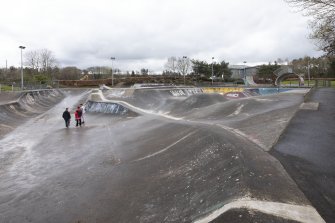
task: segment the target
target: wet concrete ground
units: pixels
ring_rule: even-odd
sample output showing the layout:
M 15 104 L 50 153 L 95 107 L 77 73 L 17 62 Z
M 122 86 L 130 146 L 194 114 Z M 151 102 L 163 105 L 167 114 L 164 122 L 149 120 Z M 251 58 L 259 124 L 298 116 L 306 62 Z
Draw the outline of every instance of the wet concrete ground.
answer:
M 290 175 L 295 181 L 301 190 L 307 197 L 327 222 L 335 222 L 335 89 L 329 88 L 322 88 L 315 91 L 311 96 L 310 101 L 315 102 L 319 102 L 319 106 L 318 110 L 301 110 L 295 115 L 271 154 L 278 158 Z
M 204 95 L 176 98 L 170 97 L 164 92 L 158 91 L 161 96 L 146 98 L 156 92 L 140 92 L 124 97 L 106 97 L 111 100 L 118 101 L 132 111 L 127 115 L 115 115 L 89 111 L 85 115 L 86 125 L 76 128 L 72 123 L 69 129 L 65 128 L 61 115 L 65 107 L 74 107 L 87 98 L 87 92 L 68 93 L 62 101 L 46 111 L 24 123 L 1 139 L 0 144 L 1 156 L 0 177 L 0 222 L 197 222 L 227 222 L 268 222 L 323 222 L 308 200 L 278 161 L 267 152 L 269 146 L 274 143 L 279 133 L 277 129 L 284 129 L 285 125 L 297 110 L 303 99 L 303 94 L 297 93 L 258 97 L 231 102 L 223 100 L 217 95 Z M 214 211 L 220 211 L 216 218 L 212 218 Z

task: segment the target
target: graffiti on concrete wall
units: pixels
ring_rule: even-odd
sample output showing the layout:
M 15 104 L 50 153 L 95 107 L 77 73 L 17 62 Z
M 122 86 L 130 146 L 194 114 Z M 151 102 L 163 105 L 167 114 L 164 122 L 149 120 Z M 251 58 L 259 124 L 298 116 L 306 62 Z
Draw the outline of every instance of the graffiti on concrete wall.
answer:
M 187 89 L 178 89 L 170 90 L 170 93 L 175 97 L 183 96 L 187 96 L 203 93 L 203 89 L 199 88 L 191 88 Z
M 243 92 L 244 90 L 244 88 L 232 87 L 218 87 L 220 88 L 206 87 L 208 88 L 203 88 L 203 92 L 206 93 L 215 93 L 224 94 L 230 92 Z

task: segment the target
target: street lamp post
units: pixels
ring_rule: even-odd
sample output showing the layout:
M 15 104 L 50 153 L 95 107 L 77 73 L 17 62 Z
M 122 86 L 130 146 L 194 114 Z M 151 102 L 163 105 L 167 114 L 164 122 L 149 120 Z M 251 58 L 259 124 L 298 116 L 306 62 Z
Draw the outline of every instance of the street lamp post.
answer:
M 117 58 L 114 57 L 109 58 L 112 60 L 112 86 L 114 86 L 114 78 L 113 65 L 113 61 Z
M 185 77 L 186 69 L 185 71 L 186 67 L 185 59 L 187 59 L 187 56 L 183 56 L 183 69 L 184 83 L 185 86 Z
M 21 90 L 25 89 L 24 88 L 23 81 L 23 70 L 22 55 L 22 50 L 26 48 L 25 46 L 19 46 L 19 47 L 21 50 Z
M 307 66 L 308 72 L 308 88 L 310 84 L 310 63 L 308 60 L 308 68 Z
M 214 57 L 212 57 L 212 87 L 213 85 L 214 72 L 213 67 Z
M 246 64 L 244 67 L 244 83 L 247 87 L 247 83 L 246 72 Z M 245 64 L 248 62 L 246 61 L 242 62 Z

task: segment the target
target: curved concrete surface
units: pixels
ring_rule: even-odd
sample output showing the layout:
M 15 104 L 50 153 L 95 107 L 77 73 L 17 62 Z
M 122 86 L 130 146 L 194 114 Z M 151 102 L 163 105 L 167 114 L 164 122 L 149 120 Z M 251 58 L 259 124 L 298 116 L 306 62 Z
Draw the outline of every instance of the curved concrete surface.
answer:
M 56 103 L 60 101 L 64 97 L 63 93 L 57 90 L 36 90 L 38 91 L 23 92 L 19 93 L 15 92 L 4 92 L 0 94 L 0 138 L 7 133 L 11 131 L 25 121 L 44 112 L 52 107 Z
M 245 76 L 244 81 L 245 85 L 248 86 L 257 86 L 257 85 L 254 81 L 254 80 L 253 76 Z
M 300 82 L 299 85 L 304 85 L 304 80 L 302 76 L 295 73 L 293 71 L 292 67 L 286 65 L 282 65 L 281 67 L 274 71 L 274 73 L 277 77 L 274 84 L 276 85 L 274 86 L 279 86 L 281 81 L 282 81 L 290 76 L 292 76 L 293 75 L 298 77 Z
M 86 92 L 66 92 L 64 99 L 39 115 L 33 117 L 3 137 L 0 141 L 1 160 L 0 175 L 0 222 L 189 222 L 198 221 L 206 222 L 224 219 L 229 222 L 248 222 L 255 220 L 286 222 L 308 222 L 309 218 L 316 222 L 324 222 L 279 162 L 267 152 L 298 108 L 303 100 L 304 92 L 299 92 L 253 97 L 236 100 L 229 100 L 218 94 L 204 94 L 199 90 L 190 91 L 183 89 L 179 94 L 169 89 L 137 89 L 129 93 L 115 92 L 108 90 L 101 92 L 95 89 L 88 98 Z M 85 126 L 75 128 L 72 123 L 69 129 L 65 129 L 61 114 L 65 107 L 73 107 L 87 100 L 87 110 L 85 117 Z M 244 218 L 246 211 L 258 213 Z
M 304 85 L 304 81 L 303 77 L 297 74 L 293 73 L 286 73 L 282 74 L 283 75 L 277 77 L 275 81 L 275 86 L 279 86 L 280 85 L 280 81 L 281 82 L 287 78 L 293 75 L 297 77 L 298 79 L 299 77 L 299 86 L 302 85 Z

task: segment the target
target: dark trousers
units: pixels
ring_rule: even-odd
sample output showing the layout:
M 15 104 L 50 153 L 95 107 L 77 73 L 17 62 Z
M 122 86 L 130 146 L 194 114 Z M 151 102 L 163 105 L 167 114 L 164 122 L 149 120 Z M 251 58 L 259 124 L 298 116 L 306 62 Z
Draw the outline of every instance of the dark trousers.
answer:
M 64 119 L 65 121 L 65 126 L 68 128 L 70 124 L 70 119 Z
M 76 119 L 76 126 L 79 126 L 77 125 L 81 126 L 81 119 Z

